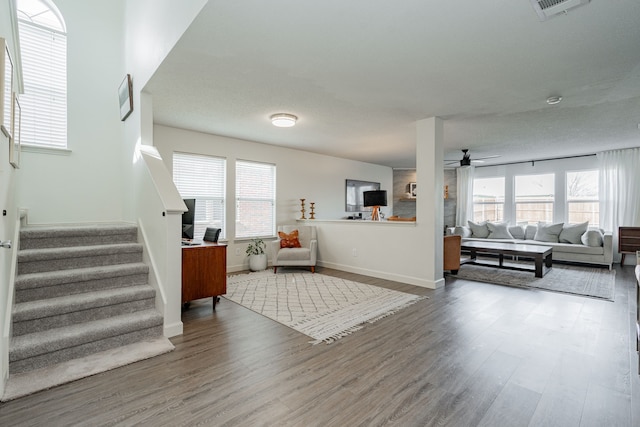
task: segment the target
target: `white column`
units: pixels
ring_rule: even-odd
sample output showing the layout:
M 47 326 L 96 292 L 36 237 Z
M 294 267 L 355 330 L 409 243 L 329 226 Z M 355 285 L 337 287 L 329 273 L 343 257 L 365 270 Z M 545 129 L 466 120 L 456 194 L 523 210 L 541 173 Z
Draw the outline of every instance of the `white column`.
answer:
M 434 288 L 444 287 L 443 270 L 443 248 L 444 210 L 443 131 L 443 122 L 438 116 L 417 121 L 416 156 L 417 187 L 416 208 L 417 224 L 420 238 L 424 243 L 422 247 L 424 252 L 422 257 L 427 281 L 433 284 Z

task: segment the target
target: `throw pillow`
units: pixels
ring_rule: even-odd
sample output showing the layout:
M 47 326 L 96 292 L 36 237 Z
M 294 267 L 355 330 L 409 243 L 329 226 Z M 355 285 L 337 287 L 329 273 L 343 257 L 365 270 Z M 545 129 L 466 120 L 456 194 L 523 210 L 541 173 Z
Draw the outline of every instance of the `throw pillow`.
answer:
M 513 237 L 510 233 L 508 229 L 508 223 L 493 223 L 489 222 L 486 224 L 489 231 L 488 239 L 513 239 Z
M 515 239 L 524 240 L 525 238 L 525 229 L 520 225 L 516 225 L 518 226 L 514 226 L 508 227 L 509 234 L 510 233 L 513 237 Z
M 590 229 L 585 232 L 581 237 L 581 244 L 592 247 L 599 247 L 603 245 L 603 236 L 600 230 L 594 229 Z
M 544 242 L 549 242 L 558 243 L 559 236 L 562 230 L 564 223 L 551 224 L 547 224 L 539 221 L 536 233 L 533 240 Z
M 300 248 L 301 246 L 298 237 L 298 230 L 294 230 L 289 234 L 279 231 L 278 235 L 280 238 L 280 248 Z
M 462 236 L 463 238 L 470 237 L 471 237 L 472 234 L 470 229 L 466 227 L 462 226 L 455 226 L 453 230 L 453 234 Z
M 475 223 L 471 221 L 468 221 L 469 228 L 471 229 L 473 238 L 487 238 L 489 234 L 489 230 L 488 230 L 486 221 L 481 223 Z
M 583 223 L 577 224 L 565 224 L 559 236 L 559 242 L 562 243 L 581 244 L 581 236 L 587 231 L 588 225 L 588 221 Z
M 533 240 L 537 231 L 537 226 L 535 225 L 527 225 L 525 231 L 525 240 Z

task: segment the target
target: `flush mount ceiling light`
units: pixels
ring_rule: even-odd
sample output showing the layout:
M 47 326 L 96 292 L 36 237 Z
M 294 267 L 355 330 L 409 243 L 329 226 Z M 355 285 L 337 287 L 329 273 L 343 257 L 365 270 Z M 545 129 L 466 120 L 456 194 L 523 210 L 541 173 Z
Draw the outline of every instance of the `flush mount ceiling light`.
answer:
M 295 125 L 298 118 L 295 115 L 283 113 L 279 113 L 271 116 L 270 118 L 273 125 L 279 127 L 291 127 Z
M 562 99 L 562 97 L 560 96 L 551 96 L 545 101 L 550 105 L 554 105 L 559 104 Z

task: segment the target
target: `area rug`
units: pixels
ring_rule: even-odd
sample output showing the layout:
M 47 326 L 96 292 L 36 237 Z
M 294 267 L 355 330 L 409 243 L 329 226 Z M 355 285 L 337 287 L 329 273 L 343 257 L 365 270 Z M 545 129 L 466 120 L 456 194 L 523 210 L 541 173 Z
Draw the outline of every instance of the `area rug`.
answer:
M 536 278 L 533 272 L 528 272 L 465 264 L 461 266 L 457 276 L 448 276 L 468 280 L 477 281 L 504 285 L 535 288 L 544 290 L 590 297 L 613 301 L 615 290 L 615 271 L 604 267 L 586 267 L 554 263 L 552 268 L 541 278 Z M 522 266 L 515 263 L 514 266 Z M 504 265 L 509 265 L 506 261 Z
M 367 323 L 371 323 L 390 315 L 426 297 L 414 295 L 316 273 L 304 272 L 274 274 L 271 270 L 253 273 L 229 276 L 227 280 L 227 292 L 224 297 L 266 317 L 285 325 L 314 339 L 313 344 L 322 342 L 329 343 L 359 330 Z

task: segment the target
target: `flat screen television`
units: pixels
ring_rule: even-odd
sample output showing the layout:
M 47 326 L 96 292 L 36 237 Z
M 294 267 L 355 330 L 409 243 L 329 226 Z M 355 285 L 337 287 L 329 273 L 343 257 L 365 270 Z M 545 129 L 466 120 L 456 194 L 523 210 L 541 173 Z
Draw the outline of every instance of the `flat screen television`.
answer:
M 364 208 L 364 199 L 363 192 L 366 191 L 380 190 L 380 182 L 374 182 L 350 179 L 346 179 L 345 200 L 345 210 L 348 212 L 356 212 L 371 211 L 372 208 Z
M 195 211 L 196 199 L 183 199 L 184 202 L 188 210 L 182 214 L 182 238 L 190 239 L 194 239 L 195 215 Z

